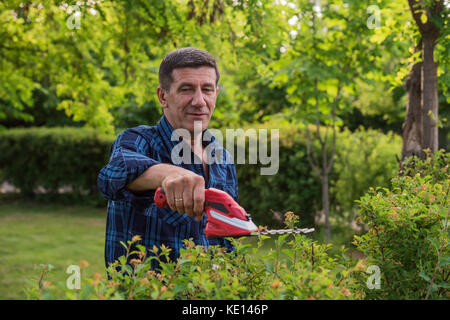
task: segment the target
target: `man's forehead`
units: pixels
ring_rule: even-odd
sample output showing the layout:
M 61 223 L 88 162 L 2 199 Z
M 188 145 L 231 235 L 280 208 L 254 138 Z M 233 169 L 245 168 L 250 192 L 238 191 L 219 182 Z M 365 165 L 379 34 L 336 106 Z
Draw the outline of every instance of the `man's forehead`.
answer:
M 215 84 L 216 80 L 216 73 L 214 68 L 207 66 L 202 66 L 197 68 L 190 67 L 180 68 L 174 69 L 172 72 L 172 76 L 173 82 L 202 82 L 206 83 L 210 82 Z

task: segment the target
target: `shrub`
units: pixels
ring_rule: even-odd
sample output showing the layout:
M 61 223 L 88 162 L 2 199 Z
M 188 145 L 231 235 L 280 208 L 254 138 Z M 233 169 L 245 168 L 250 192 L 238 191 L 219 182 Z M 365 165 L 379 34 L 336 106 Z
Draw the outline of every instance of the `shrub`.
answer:
M 0 133 L 0 171 L 2 171 L 3 178 L 18 187 L 23 195 L 28 196 L 33 195 L 38 187 L 43 187 L 51 193 L 56 194 L 59 188 L 67 186 L 73 188 L 73 193 L 79 196 L 98 196 L 96 184 L 98 171 L 104 166 L 108 159 L 109 151 L 113 138 L 99 133 L 93 129 L 68 127 L 64 128 L 41 128 L 11 129 Z
M 263 249 L 269 237 L 260 235 L 256 246 L 244 243 L 243 239 L 230 238 L 237 250 L 232 253 L 218 247 L 205 248 L 186 240 L 178 261 L 169 261 L 170 248 L 146 248 L 140 244 L 140 237 L 136 236 L 123 246 L 127 249 L 126 253 L 107 269 L 109 279 L 98 273 L 93 279 L 86 279 L 80 291 L 66 290 L 66 299 L 323 299 L 449 299 L 450 254 L 448 246 L 449 238 L 449 194 L 448 155 L 441 151 L 427 157 L 424 161 L 415 158 L 408 161 L 416 163 L 414 167 L 410 166 L 405 175 L 393 179 L 391 188 L 372 188 L 360 201 L 359 219 L 368 225 L 369 231 L 361 236 L 355 236 L 354 244 L 367 258 L 358 261 L 350 259 L 343 247 L 339 255 L 331 255 L 331 245 L 319 244 L 304 235 L 283 235 L 273 238 L 273 248 Z M 44 268 L 37 287 L 28 290 L 29 298 L 52 299 L 52 285 L 44 281 L 43 277 L 49 268 Z M 376 265 L 381 272 L 379 289 L 368 285 L 368 265 Z M 291 212 L 287 212 L 284 219 L 287 228 L 291 228 L 298 223 L 298 217 Z M 159 267 L 158 272 L 150 271 L 155 261 Z
M 250 127 L 257 130 L 267 128 L 270 134 L 270 128 L 279 128 L 279 155 L 278 172 L 274 175 L 261 175 L 261 168 L 266 168 L 270 165 L 254 164 L 249 164 L 249 142 L 246 150 L 246 164 L 237 164 L 236 168 L 239 185 L 239 202 L 253 217 L 258 223 L 275 227 L 281 226 L 283 222 L 275 219 L 273 212 L 279 212 L 293 211 L 298 214 L 304 226 L 313 226 L 316 212 L 321 206 L 321 188 L 319 178 L 313 174 L 306 155 L 306 140 L 301 130 L 296 126 L 278 123 Z M 271 140 L 267 139 L 269 144 L 267 148 L 269 154 L 271 149 Z M 243 148 L 243 144 L 238 144 L 238 148 Z M 282 213 L 277 216 L 282 218 Z
M 267 128 L 279 128 L 279 172 L 275 175 L 261 175 L 260 168 L 269 165 L 237 164 L 237 174 L 239 182 L 239 203 L 254 216 L 255 221 L 274 227 L 281 225 L 273 217 L 272 210 L 277 210 L 283 212 L 291 210 L 297 212 L 305 226 L 313 225 L 316 212 L 322 208 L 321 191 L 321 180 L 314 173 L 307 159 L 305 131 L 301 127 L 281 122 L 275 122 L 262 125 L 251 125 L 254 129 Z M 346 211 L 351 211 L 355 206 L 354 201 L 358 199 L 372 186 L 378 186 L 389 187 L 390 179 L 397 174 L 398 166 L 395 155 L 401 151 L 401 138 L 393 134 L 387 134 L 374 130 L 365 130 L 361 128 L 356 133 L 346 130 L 337 133 L 337 142 L 334 166 L 329 178 L 330 184 L 330 199 L 333 210 L 341 214 Z M 320 159 L 320 147 L 317 142 L 312 144 L 312 152 Z M 246 149 L 248 158 L 249 142 Z M 348 219 L 353 219 L 354 215 L 349 215 Z
M 336 204 L 340 209 L 340 211 L 351 211 L 355 206 L 355 200 L 359 199 L 368 191 L 370 187 L 389 187 L 391 179 L 397 175 L 398 171 L 398 163 L 395 157 L 401 153 L 401 137 L 392 133 L 384 134 L 380 131 L 369 129 L 366 130 L 362 127 L 354 132 L 346 130 L 340 133 L 337 139 L 337 149 L 334 169 L 336 172 L 336 179 L 331 182 L 331 192 L 335 198 Z
M 368 225 L 369 229 L 365 235 L 355 237 L 355 244 L 367 257 L 368 263 L 377 265 L 382 273 L 382 284 L 380 290 L 365 290 L 368 298 L 401 299 L 422 299 L 427 298 L 438 299 L 449 299 L 449 288 L 448 281 L 450 274 L 450 253 L 448 245 L 449 238 L 448 217 L 450 211 L 449 200 L 449 177 L 448 166 L 449 154 L 440 151 L 433 155 L 428 154 L 424 161 L 417 158 L 410 158 L 404 167 L 409 167 L 404 175 L 393 179 L 391 188 L 382 188 L 372 189 L 359 201 L 360 207 L 359 214 L 362 221 Z
M 106 203 L 97 191 L 96 180 L 98 172 L 108 161 L 110 148 L 115 137 L 103 135 L 90 128 L 42 128 L 11 129 L 0 132 L 0 147 L 3 152 L 0 155 L 0 179 L 8 181 L 18 187 L 25 196 L 32 196 L 38 187 L 43 187 L 53 194 L 57 193 L 58 188 L 65 186 L 71 187 L 76 200 L 88 196 L 96 197 L 101 203 Z M 306 140 L 303 132 L 298 126 L 280 122 L 276 122 L 249 126 L 243 129 L 279 128 L 279 171 L 274 175 L 261 175 L 260 169 L 269 165 L 249 164 L 248 148 L 246 148 L 246 164 L 237 164 L 237 173 L 239 184 L 239 203 L 249 211 L 260 224 L 278 227 L 283 223 L 275 219 L 271 210 L 282 212 L 291 210 L 297 212 L 305 226 L 313 226 L 315 214 L 321 207 L 321 191 L 320 180 L 312 171 L 306 155 Z M 335 167 L 330 177 L 330 197 L 342 210 L 351 208 L 353 200 L 357 199 L 371 185 L 386 186 L 396 164 L 393 155 L 397 151 L 398 139 L 393 136 L 386 136 L 375 131 L 350 133 L 350 132 L 339 133 Z M 312 150 L 318 155 L 318 146 L 314 144 Z M 369 136 L 371 144 L 364 142 Z
M 236 252 L 227 252 L 217 247 L 206 248 L 194 245 L 192 241 L 185 241 L 185 248 L 181 250 L 179 261 L 169 261 L 169 248 L 162 246 L 147 249 L 139 244 L 140 238 L 136 236 L 126 244 L 127 254 L 121 257 L 108 268 L 109 280 L 98 273 L 93 279 L 86 280 L 79 291 L 66 290 L 66 298 L 71 299 L 233 299 L 350 299 L 359 297 L 356 283 L 352 275 L 360 266 L 345 257 L 345 250 L 342 256 L 332 257 L 328 254 L 329 245 L 320 245 L 303 235 L 282 235 L 275 239 L 274 248 L 262 253 L 260 251 L 264 241 L 270 237 L 261 236 L 256 247 L 243 243 L 242 239 L 231 238 L 236 248 Z M 52 285 L 42 286 L 45 281 L 40 277 L 40 286 L 28 290 L 30 298 L 51 299 Z M 158 261 L 160 272 L 149 271 L 152 260 Z M 293 225 L 295 216 L 289 213 L 287 221 L 288 227 Z

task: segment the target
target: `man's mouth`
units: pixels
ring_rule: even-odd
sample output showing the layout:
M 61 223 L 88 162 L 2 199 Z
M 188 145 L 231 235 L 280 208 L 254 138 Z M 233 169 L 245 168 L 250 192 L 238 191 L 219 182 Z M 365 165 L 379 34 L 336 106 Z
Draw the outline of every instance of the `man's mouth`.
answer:
M 187 115 L 195 117 L 201 117 L 209 115 L 206 113 L 196 113 L 190 112 L 188 113 L 187 114 Z

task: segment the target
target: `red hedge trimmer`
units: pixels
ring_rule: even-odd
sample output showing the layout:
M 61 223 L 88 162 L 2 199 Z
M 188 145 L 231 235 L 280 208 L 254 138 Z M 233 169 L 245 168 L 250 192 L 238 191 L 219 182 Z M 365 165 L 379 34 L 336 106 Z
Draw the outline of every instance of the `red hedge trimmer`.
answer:
M 259 230 L 252 220 L 250 215 L 227 193 L 221 190 L 213 188 L 209 188 L 205 190 L 205 201 L 204 206 L 207 217 L 207 222 L 204 230 L 206 237 L 229 237 L 261 235 L 294 234 L 314 232 L 314 228 L 309 228 L 302 229 L 298 228 L 274 230 Z M 154 200 L 157 206 L 164 209 L 167 205 L 166 196 L 162 188 L 158 188 L 155 193 Z

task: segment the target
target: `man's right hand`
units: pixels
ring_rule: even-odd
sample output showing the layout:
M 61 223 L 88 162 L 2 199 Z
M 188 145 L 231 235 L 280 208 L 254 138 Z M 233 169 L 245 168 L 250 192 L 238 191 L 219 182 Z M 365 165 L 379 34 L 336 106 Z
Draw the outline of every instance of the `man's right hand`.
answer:
M 204 178 L 188 170 L 182 169 L 186 172 L 180 172 L 178 169 L 175 173 L 167 175 L 162 182 L 162 187 L 166 195 L 168 206 L 174 211 L 187 214 L 189 216 L 195 217 L 196 221 L 201 221 L 204 212 L 205 190 L 205 182 Z
M 194 217 L 199 222 L 204 214 L 204 204 L 205 182 L 203 177 L 183 168 L 168 164 L 157 164 L 147 169 L 144 173 L 126 186 L 129 190 L 134 191 L 155 190 L 161 186 L 165 191 L 169 207 L 174 211 Z

